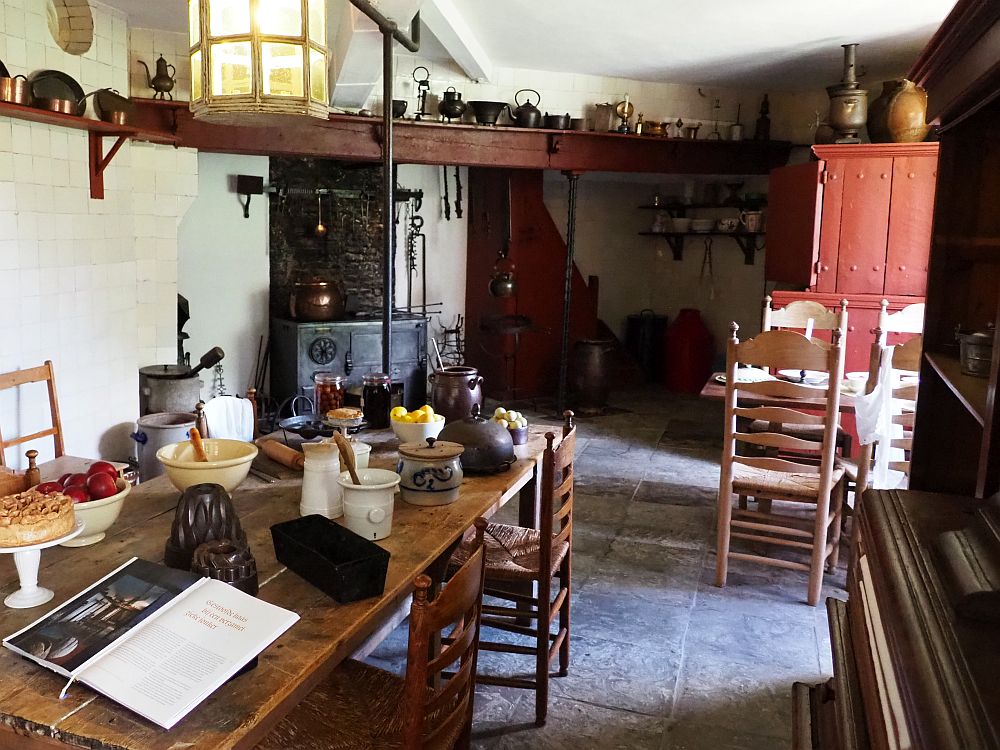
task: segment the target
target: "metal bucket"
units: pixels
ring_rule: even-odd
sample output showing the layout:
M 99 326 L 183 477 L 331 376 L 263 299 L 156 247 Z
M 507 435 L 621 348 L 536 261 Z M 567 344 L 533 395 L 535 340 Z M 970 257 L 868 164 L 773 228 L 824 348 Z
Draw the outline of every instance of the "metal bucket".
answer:
M 136 445 L 135 453 L 139 468 L 139 482 L 144 482 L 163 473 L 163 466 L 156 458 L 156 453 L 161 447 L 188 439 L 189 430 L 195 426 L 196 414 L 183 412 L 152 413 L 141 417 L 137 423 L 135 432 L 130 434 Z

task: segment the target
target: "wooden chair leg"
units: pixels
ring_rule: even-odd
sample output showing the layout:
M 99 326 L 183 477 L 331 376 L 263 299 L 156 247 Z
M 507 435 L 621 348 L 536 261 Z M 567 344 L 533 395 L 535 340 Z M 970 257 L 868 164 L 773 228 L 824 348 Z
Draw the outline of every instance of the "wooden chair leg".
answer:
M 726 584 L 728 572 L 728 556 L 729 552 L 732 510 L 731 496 L 728 488 L 719 491 L 718 509 L 716 577 L 715 585 L 723 588 Z
M 826 496 L 818 498 L 814 521 L 807 601 L 809 605 L 814 606 L 818 604 L 821 591 L 826 559 L 826 541 L 828 537 L 828 526 L 827 521 L 830 510 L 831 500 L 830 496 L 839 491 L 839 484 Z
M 570 606 L 572 591 L 571 579 L 572 561 L 572 552 L 571 547 L 566 556 L 560 570 L 560 579 L 561 587 L 566 589 L 566 595 L 559 611 L 559 628 L 565 630 L 565 636 L 560 646 L 558 676 L 562 677 L 567 675 L 570 661 Z
M 549 639 L 551 620 L 551 579 L 547 582 L 539 581 L 539 601 L 537 625 L 536 654 L 536 725 L 541 726 L 545 724 L 547 715 L 548 691 L 549 683 Z
M 832 526 L 831 552 L 828 563 L 828 570 L 832 572 L 836 569 L 839 562 L 840 544 L 842 533 L 843 511 L 846 498 L 846 480 L 842 480 L 834 489 L 833 493 L 835 497 L 834 512 L 834 519 Z

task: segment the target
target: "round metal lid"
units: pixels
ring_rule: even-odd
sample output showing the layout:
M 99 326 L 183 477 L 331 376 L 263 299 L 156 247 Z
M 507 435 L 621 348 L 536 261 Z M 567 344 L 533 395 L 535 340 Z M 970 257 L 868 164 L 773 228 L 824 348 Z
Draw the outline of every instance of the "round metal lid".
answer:
M 183 379 L 192 377 L 192 369 L 189 365 L 166 364 L 161 365 L 154 365 L 140 368 L 139 373 L 149 378 L 168 379 Z
M 460 456 L 464 451 L 464 446 L 458 443 L 439 440 L 435 438 L 428 438 L 424 441 L 405 443 L 398 446 L 400 455 L 414 459 L 435 461 L 449 459 Z

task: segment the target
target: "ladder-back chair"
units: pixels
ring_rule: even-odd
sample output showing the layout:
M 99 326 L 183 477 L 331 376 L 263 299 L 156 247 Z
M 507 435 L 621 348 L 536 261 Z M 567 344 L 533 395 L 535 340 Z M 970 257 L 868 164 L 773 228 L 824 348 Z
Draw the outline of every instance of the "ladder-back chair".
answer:
M 771 330 L 740 344 L 737 337 L 738 325 L 732 322 L 727 351 L 727 375 L 725 409 L 725 426 L 718 505 L 716 586 L 725 586 L 730 558 L 809 572 L 807 601 L 814 606 L 819 600 L 824 565 L 837 566 L 842 515 L 844 469 L 836 465 L 835 445 L 844 357 L 839 330 L 833 330 L 832 343 L 810 340 L 795 331 Z M 754 383 L 736 383 L 736 370 L 739 363 L 775 369 L 805 369 L 829 373 L 826 389 L 779 380 Z M 775 431 L 755 433 L 737 431 L 737 418 L 771 424 L 804 425 L 820 429 L 823 438 L 818 442 Z M 732 538 L 808 552 L 809 563 L 729 549 Z M 790 406 L 739 406 L 738 398 L 744 394 L 750 397 L 788 398 Z M 737 443 L 782 451 L 780 456 L 737 456 Z M 755 510 L 733 506 L 733 496 L 768 499 Z M 808 413 L 795 408 L 803 400 L 809 400 Z M 812 520 L 801 515 L 802 508 L 814 510 Z M 781 513 L 787 502 L 799 513 Z
M 917 303 L 906 306 L 892 314 L 888 312 L 889 301 L 884 299 L 880 302 L 880 310 L 878 319 L 877 330 L 880 332 L 876 340 L 886 344 L 886 335 L 891 333 L 906 334 L 922 334 L 925 308 L 925 303 Z
M 0 426 L 0 466 L 6 466 L 5 453 L 6 448 L 52 436 L 54 444 L 54 458 L 64 456 L 64 445 L 53 365 L 49 359 L 41 366 L 0 374 L 0 391 L 40 382 L 46 383 L 51 417 L 51 427 L 26 435 L 10 438 L 3 438 L 2 424 Z
M 535 657 L 533 678 L 500 676 L 479 672 L 478 683 L 535 690 L 536 725 L 543 725 L 546 721 L 551 663 L 558 655 L 559 665 L 555 676 L 567 676 L 570 657 L 570 623 L 574 481 L 575 428 L 572 411 L 566 411 L 561 441 L 557 445 L 555 433 L 547 433 L 540 480 L 540 521 L 538 530 L 490 522 L 486 530 L 486 595 L 511 602 L 514 606 L 483 606 L 483 626 L 521 635 L 533 640 L 532 646 L 482 640 L 481 646 L 484 651 L 501 652 Z M 537 585 L 537 596 L 512 592 L 508 589 L 531 583 Z M 452 564 L 460 563 L 467 553 L 463 544 L 453 557 Z M 535 627 L 521 623 L 535 621 Z M 550 632 L 555 623 L 556 633 Z
M 296 750 L 307 747 L 311 750 L 371 750 L 375 748 L 395 748 L 399 750 L 446 750 L 469 746 L 474 697 L 484 577 L 483 534 L 487 524 L 482 518 L 476 520 L 474 540 L 468 544 L 471 553 L 435 600 L 428 599 L 433 581 L 426 575 L 417 576 L 410 614 L 407 666 L 404 678 L 352 659 L 341 664 L 327 681 L 316 688 L 257 746 L 256 750 Z M 438 634 L 450 627 L 449 644 L 432 658 L 431 646 Z M 448 680 L 436 679 L 448 668 L 457 668 Z

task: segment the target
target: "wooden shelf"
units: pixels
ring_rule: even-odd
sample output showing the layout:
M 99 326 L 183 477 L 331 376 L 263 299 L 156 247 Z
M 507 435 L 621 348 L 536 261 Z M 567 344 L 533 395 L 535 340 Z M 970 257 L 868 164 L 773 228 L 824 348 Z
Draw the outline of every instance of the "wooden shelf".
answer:
M 720 231 L 698 232 L 693 231 L 683 232 L 666 232 L 640 231 L 639 236 L 645 236 L 664 237 L 671 249 L 674 260 L 679 261 L 683 259 L 684 238 L 689 237 L 729 237 L 736 241 L 744 255 L 744 264 L 754 266 L 756 250 L 762 249 L 763 245 L 758 245 L 758 238 L 765 237 L 765 233 L 759 232 L 724 232 Z
M 989 379 L 962 374 L 959 358 L 952 355 L 935 352 L 926 352 L 924 356 L 942 380 L 956 396 L 963 406 L 981 425 L 985 424 L 987 413 Z
M 177 138 L 168 132 L 148 130 L 132 126 L 124 126 L 89 118 L 48 111 L 10 103 L 0 102 L 0 115 L 35 123 L 81 130 L 88 133 L 89 165 L 91 199 L 104 199 L 103 173 L 125 141 L 129 139 L 164 144 L 177 145 Z M 117 139 L 106 154 L 103 143 L 105 137 L 111 137 Z
M 587 171 L 607 171 L 719 175 L 769 174 L 770 170 L 787 162 L 792 144 L 782 141 L 727 141 L 674 139 L 583 131 L 571 131 L 396 119 L 393 128 L 394 156 L 399 163 Z M 326 120 L 309 117 L 289 118 L 279 125 L 270 121 L 248 119 L 245 125 L 215 123 L 193 118 L 187 103 L 132 98 L 138 110 L 137 124 L 146 130 L 176 135 L 179 145 L 209 152 L 326 158 L 359 161 L 381 160 L 382 118 L 332 113 Z

